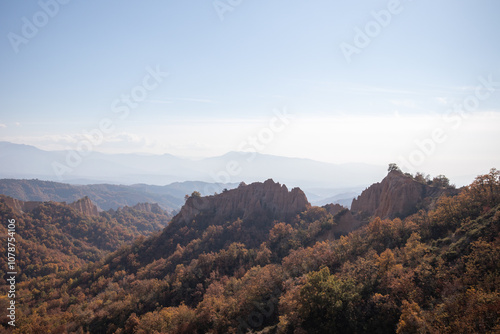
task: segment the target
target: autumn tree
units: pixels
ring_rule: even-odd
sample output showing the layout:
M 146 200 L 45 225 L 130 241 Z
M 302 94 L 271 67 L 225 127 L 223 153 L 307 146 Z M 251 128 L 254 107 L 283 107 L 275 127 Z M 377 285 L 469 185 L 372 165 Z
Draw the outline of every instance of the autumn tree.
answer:
M 432 179 L 432 186 L 444 188 L 450 188 L 450 180 L 444 175 L 438 175 Z
M 360 298 L 358 291 L 352 280 L 339 278 L 335 275 L 331 275 L 328 267 L 324 267 L 319 271 L 308 274 L 307 281 L 300 291 L 299 300 L 299 312 L 303 320 L 302 327 L 310 333 L 354 333 L 356 324 L 355 313 L 355 304 Z
M 422 333 L 423 334 L 428 333 L 427 325 L 426 324 L 421 313 L 421 310 L 418 304 L 411 302 L 411 303 L 405 300 L 402 307 L 403 308 L 402 312 L 397 328 L 396 333 L 399 334 L 413 333 L 418 334 Z

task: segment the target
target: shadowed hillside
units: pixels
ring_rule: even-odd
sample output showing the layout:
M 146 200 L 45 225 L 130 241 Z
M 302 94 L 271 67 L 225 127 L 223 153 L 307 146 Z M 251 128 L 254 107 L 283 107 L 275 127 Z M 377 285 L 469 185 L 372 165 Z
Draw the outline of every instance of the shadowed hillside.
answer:
M 51 202 L 24 202 L 0 194 L 0 213 L 3 220 L 16 219 L 16 240 L 19 253 L 19 273 L 24 279 L 70 269 L 75 269 L 87 264 L 101 259 L 110 252 L 118 249 L 121 245 L 134 240 L 140 236 L 146 236 L 158 231 L 166 226 L 170 218 L 168 213 L 158 208 L 150 211 L 146 209 L 151 205 L 143 204 L 131 209 L 127 207 L 119 210 L 99 213 L 97 207 L 86 197 L 70 204 Z M 5 257 L 0 259 L 0 270 L 5 271 Z M 6 228 L 2 225 L 2 233 L 8 234 Z

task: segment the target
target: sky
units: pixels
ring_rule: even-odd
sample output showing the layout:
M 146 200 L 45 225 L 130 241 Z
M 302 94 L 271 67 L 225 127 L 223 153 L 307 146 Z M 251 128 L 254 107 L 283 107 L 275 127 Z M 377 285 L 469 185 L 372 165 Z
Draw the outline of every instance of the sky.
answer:
M 31 145 L 47 150 L 78 149 L 84 141 L 92 142 L 92 150 L 109 153 L 137 152 L 195 157 L 218 156 L 230 151 L 253 150 L 267 154 L 305 158 L 334 163 L 359 162 L 384 165 L 395 161 L 404 171 L 447 175 L 457 178 L 485 173 L 491 168 L 500 166 L 500 2 L 493 0 L 326 1 L 270 0 L 101 1 L 53 0 L 25 1 L 5 0 L 0 5 L 0 140 Z

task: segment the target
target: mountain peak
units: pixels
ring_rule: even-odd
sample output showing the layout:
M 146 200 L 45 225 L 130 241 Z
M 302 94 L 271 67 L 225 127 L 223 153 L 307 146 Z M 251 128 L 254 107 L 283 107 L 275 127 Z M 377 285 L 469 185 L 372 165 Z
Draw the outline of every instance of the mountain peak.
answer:
M 97 206 L 92 202 L 88 196 L 86 196 L 72 203 L 68 204 L 68 206 L 72 208 L 86 216 L 98 216 L 99 214 L 99 210 Z
M 249 185 L 241 184 L 238 188 L 222 192 L 221 194 L 203 197 L 196 194 L 189 197 L 179 213 L 174 217 L 173 222 L 181 222 L 188 223 L 194 219 L 198 214 L 211 215 L 215 219 L 233 219 L 240 218 L 244 219 L 253 215 L 265 214 L 274 219 L 282 220 L 305 210 L 310 207 L 310 205 L 303 191 L 298 188 L 294 188 L 290 192 L 287 187 L 269 179 L 262 183 L 258 182 Z
M 388 218 L 405 217 L 415 212 L 419 207 L 428 206 L 443 194 L 456 194 L 458 190 L 431 186 L 421 182 L 416 181 L 411 175 L 407 175 L 397 170 L 392 170 L 387 175 L 380 183 L 375 183 L 365 190 L 352 202 L 351 211 L 361 217 L 366 217 L 377 216 L 383 218 Z
M 158 203 L 139 203 L 135 205 L 131 208 L 139 211 L 161 214 L 166 212 L 160 207 Z

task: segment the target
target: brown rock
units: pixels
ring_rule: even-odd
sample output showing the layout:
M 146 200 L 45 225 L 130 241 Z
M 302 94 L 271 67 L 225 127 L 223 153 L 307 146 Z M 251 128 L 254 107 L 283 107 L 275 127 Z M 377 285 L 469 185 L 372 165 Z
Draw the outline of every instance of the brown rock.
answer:
M 30 212 L 45 202 L 38 201 L 23 201 L 4 195 L 0 195 L 0 200 L 4 201 L 13 211 L 19 214 Z M 85 215 L 90 216 L 99 216 L 99 208 L 87 197 L 85 197 L 68 205 L 70 207 Z M 66 202 L 60 203 L 66 205 Z
M 22 201 L 8 196 L 2 195 L 0 195 L 0 199 L 4 201 L 12 210 L 18 214 L 22 214 L 26 212 L 30 212 L 43 203 L 44 202 L 34 201 Z
M 263 183 L 257 182 L 249 185 L 241 184 L 238 188 L 226 191 L 217 195 L 202 197 L 192 197 L 188 198 L 185 204 L 174 218 L 172 222 L 183 222 L 187 223 L 193 220 L 195 216 L 201 213 L 209 213 L 214 215 L 214 220 L 221 219 L 240 218 L 244 219 L 254 214 L 263 213 L 270 214 L 273 219 L 280 220 L 284 220 L 307 209 L 310 205 L 303 191 L 298 188 L 294 188 L 290 192 L 285 185 L 281 185 L 270 179 Z
M 346 208 L 339 204 L 328 204 L 323 206 L 329 213 L 333 215 L 335 220 L 336 224 L 332 230 L 334 233 L 341 234 L 347 234 L 355 230 L 361 226 L 361 222 L 354 217 L 349 209 Z
M 352 213 L 363 218 L 377 216 L 383 219 L 388 218 L 405 217 L 415 212 L 420 208 L 425 208 L 438 198 L 443 194 L 453 194 L 457 192 L 456 190 L 429 186 L 425 184 L 415 181 L 412 177 L 405 175 L 399 171 L 391 171 L 380 183 L 376 183 L 364 190 L 358 198 L 353 200 L 351 208 Z
M 139 203 L 132 207 L 132 208 L 139 211 L 154 213 L 160 214 L 165 213 L 160 206 L 156 203 Z
M 335 216 L 337 214 L 342 211 L 348 209 L 343 206 L 339 204 L 335 203 L 337 204 L 327 204 L 323 206 L 327 211 L 329 213 Z
M 90 216 L 98 216 L 99 214 L 99 210 L 97 206 L 86 196 L 85 197 L 68 205 L 70 207 L 83 214 L 83 215 Z

